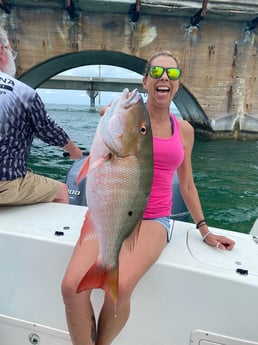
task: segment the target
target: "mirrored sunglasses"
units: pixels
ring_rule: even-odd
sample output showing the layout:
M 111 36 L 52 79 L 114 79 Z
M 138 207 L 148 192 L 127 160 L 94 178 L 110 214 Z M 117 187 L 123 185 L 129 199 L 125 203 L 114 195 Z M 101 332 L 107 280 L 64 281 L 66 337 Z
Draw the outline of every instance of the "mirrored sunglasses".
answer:
M 150 66 L 149 70 L 149 74 L 152 78 L 156 79 L 161 78 L 165 71 L 166 71 L 167 75 L 170 80 L 177 80 L 179 79 L 181 75 L 181 71 L 179 68 L 175 68 L 171 67 L 172 68 L 166 68 L 159 66 Z

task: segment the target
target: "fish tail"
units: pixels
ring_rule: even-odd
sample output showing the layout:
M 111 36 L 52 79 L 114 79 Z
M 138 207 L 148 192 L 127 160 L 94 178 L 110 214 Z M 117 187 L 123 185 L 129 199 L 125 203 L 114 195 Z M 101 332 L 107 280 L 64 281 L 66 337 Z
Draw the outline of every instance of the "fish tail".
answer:
M 98 264 L 94 264 L 88 272 L 84 276 L 79 284 L 77 288 L 77 293 L 81 292 L 81 291 L 95 288 L 99 288 L 103 289 L 107 293 L 108 293 L 111 298 L 114 302 L 114 304 L 117 304 L 118 298 L 118 268 L 116 265 L 114 268 L 107 270 Z

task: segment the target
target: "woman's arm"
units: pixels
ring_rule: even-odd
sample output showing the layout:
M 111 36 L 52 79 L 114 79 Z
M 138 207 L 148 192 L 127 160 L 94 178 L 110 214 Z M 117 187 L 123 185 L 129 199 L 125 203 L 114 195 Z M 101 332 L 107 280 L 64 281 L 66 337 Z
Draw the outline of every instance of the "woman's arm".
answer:
M 180 184 L 180 190 L 183 198 L 187 207 L 191 214 L 193 219 L 196 224 L 200 223 L 198 228 L 204 241 L 208 244 L 215 246 L 221 249 L 232 249 L 234 246 L 234 241 L 223 236 L 215 235 L 209 232 L 208 226 L 206 223 L 201 204 L 198 192 L 193 178 L 191 157 L 194 141 L 194 130 L 192 126 L 186 121 L 179 121 L 179 126 L 184 148 L 184 154 L 185 154 L 183 162 L 177 170 Z

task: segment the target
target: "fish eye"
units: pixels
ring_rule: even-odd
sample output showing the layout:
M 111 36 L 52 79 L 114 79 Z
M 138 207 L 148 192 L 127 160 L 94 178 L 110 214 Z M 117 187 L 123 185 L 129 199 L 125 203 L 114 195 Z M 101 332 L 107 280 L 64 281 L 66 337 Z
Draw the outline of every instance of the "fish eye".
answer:
M 147 133 L 147 129 L 145 125 L 142 125 L 140 128 L 140 133 L 142 134 L 146 134 Z

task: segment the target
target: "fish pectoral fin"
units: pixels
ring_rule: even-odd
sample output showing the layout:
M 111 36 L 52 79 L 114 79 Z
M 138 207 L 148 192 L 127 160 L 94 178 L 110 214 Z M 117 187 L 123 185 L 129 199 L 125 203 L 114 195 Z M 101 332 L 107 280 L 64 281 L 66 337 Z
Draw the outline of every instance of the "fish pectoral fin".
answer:
M 86 159 L 79 173 L 76 181 L 76 185 L 78 185 L 81 180 L 85 177 L 93 170 L 100 166 L 103 162 L 110 160 L 111 156 L 112 157 L 111 153 L 109 153 L 103 157 L 100 158 L 90 164 L 90 156 Z
M 98 159 L 90 165 L 89 169 L 87 173 L 88 173 L 100 166 L 101 164 L 111 159 L 112 156 L 111 153 L 109 153 L 104 156 Z
M 89 167 L 90 161 L 90 156 L 88 156 L 85 161 L 81 168 L 76 180 L 76 185 L 78 185 L 81 180 L 87 175 Z
M 132 252 L 134 248 L 138 238 L 140 230 L 141 224 L 141 220 L 140 220 L 132 233 L 124 240 L 124 244 L 128 251 Z
M 81 230 L 80 237 L 80 243 L 85 240 L 85 241 L 92 240 L 98 237 L 93 226 L 92 221 L 91 223 L 90 211 L 88 210 L 85 217 Z
M 103 289 L 107 293 L 108 293 L 111 298 L 115 304 L 117 304 L 118 298 L 118 266 L 111 269 L 107 270 L 102 266 L 95 263 L 90 269 L 84 276 L 79 284 L 77 288 L 77 293 L 78 293 L 84 290 L 90 290 L 95 288 L 99 288 Z

